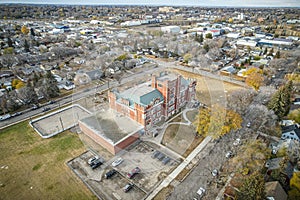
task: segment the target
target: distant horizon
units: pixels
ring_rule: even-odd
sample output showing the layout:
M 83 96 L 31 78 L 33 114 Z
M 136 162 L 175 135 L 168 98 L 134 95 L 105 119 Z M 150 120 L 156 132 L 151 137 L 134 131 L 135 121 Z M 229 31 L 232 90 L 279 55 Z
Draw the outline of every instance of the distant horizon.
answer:
M 43 1 L 39 0 L 0 0 L 0 4 L 20 4 L 25 5 L 23 4 L 46 5 L 80 5 L 111 6 L 109 5 L 116 6 L 160 6 L 181 6 L 181 7 L 185 6 L 212 7 L 228 7 L 226 8 L 233 7 L 242 8 L 246 7 L 251 8 L 251 7 L 256 8 L 300 8 L 300 0 L 267 0 L 263 1 L 259 0 L 245 0 L 241 2 L 240 0 L 190 0 L 188 3 L 183 0 L 150 0 L 152 1 L 146 0 L 113 0 L 107 1 L 109 0 L 84 0 L 86 1 L 78 0 L 66 0 L 62 2 L 61 0 L 47 0 Z

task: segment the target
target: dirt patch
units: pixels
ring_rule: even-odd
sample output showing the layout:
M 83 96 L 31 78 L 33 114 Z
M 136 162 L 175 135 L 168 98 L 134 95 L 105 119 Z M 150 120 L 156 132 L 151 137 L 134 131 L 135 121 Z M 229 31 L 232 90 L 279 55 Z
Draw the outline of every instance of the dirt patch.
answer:
M 199 113 L 199 110 L 197 109 L 189 111 L 186 113 L 186 115 L 189 121 L 193 123 L 196 119 Z
M 186 125 L 180 124 L 173 124 L 169 125 L 165 132 L 162 142 L 162 144 L 163 144 L 174 151 L 181 155 L 184 155 L 187 150 L 191 144 L 192 144 L 195 137 L 194 132 L 195 132 L 194 127 Z
M 170 185 L 168 186 L 163 188 L 153 199 L 154 200 L 162 200 L 167 199 L 167 197 L 171 194 L 174 189 L 174 186 Z

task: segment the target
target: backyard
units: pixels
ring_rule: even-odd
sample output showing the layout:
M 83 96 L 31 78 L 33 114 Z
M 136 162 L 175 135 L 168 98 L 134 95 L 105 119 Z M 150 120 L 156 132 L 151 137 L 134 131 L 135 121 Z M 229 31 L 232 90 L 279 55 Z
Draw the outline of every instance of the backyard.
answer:
M 29 125 L 27 120 L 18 124 L 2 130 L 0 134 L 0 148 L 1 152 L 0 159 L 0 186 L 1 199 L 80 199 L 97 199 L 80 180 L 73 173 L 65 163 L 74 157 L 79 155 L 86 150 L 78 136 L 68 130 L 50 139 L 42 139 Z

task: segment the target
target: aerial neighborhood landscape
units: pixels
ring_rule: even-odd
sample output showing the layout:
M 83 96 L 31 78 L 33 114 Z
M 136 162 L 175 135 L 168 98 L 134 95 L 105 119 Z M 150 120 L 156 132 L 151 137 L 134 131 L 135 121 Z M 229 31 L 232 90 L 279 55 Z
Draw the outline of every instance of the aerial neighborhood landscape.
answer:
M 292 0 L 278 4 L 245 4 L 235 5 L 233 0 L 227 5 L 216 0 L 216 5 L 179 4 L 161 3 L 144 4 L 140 2 L 125 4 L 108 2 L 93 4 L 86 2 L 74 3 L 66 0 L 66 4 L 56 1 L 42 2 L 26 1 L 0 1 L 0 199 L 53 199 L 154 200 L 209 200 L 213 199 L 220 200 L 300 200 L 300 2 Z

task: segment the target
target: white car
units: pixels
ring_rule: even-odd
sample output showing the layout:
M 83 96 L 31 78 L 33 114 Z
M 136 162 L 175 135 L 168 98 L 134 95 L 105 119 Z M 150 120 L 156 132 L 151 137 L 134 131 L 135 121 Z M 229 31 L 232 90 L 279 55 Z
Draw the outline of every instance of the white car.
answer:
M 200 198 L 204 195 L 205 191 L 205 189 L 201 187 L 200 187 L 198 191 L 197 190 L 197 194 L 201 197 Z
M 230 158 L 233 157 L 233 153 L 234 152 L 231 151 L 227 152 L 225 156 L 226 158 Z
M 249 128 L 251 127 L 251 122 L 250 122 L 249 123 L 248 122 L 246 126 L 248 127 L 246 128 Z
M 94 156 L 92 157 L 88 160 L 88 164 L 91 165 L 93 161 L 97 160 L 98 159 L 100 158 L 98 156 Z
M 236 146 L 240 144 L 241 143 L 241 139 L 239 138 L 238 138 L 234 141 L 233 145 Z
M 215 169 L 212 171 L 212 174 L 215 178 L 218 174 L 218 171 L 219 170 Z
M 119 165 L 123 162 L 123 160 L 121 157 L 117 159 L 112 163 L 113 168 L 114 167 L 115 167 Z

